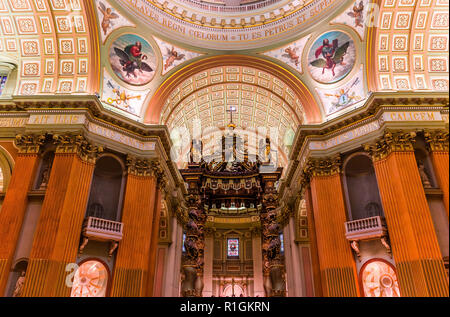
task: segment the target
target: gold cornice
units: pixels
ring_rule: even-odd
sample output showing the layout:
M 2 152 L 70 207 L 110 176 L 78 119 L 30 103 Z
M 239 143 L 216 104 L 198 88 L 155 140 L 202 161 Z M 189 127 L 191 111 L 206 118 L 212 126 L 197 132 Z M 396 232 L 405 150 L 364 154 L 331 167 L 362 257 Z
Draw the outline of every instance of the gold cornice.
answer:
M 407 152 L 414 151 L 413 143 L 415 142 L 416 133 L 414 131 L 406 132 L 402 130 L 394 131 L 386 129 L 382 138 L 375 142 L 375 143 L 363 145 L 365 151 L 370 153 L 374 161 L 378 161 L 383 159 L 387 157 L 390 153 L 395 152 Z
M 438 130 L 424 130 L 424 136 L 425 140 L 427 143 L 429 151 L 438 151 L 449 152 L 449 131 L 447 130 L 440 129 Z

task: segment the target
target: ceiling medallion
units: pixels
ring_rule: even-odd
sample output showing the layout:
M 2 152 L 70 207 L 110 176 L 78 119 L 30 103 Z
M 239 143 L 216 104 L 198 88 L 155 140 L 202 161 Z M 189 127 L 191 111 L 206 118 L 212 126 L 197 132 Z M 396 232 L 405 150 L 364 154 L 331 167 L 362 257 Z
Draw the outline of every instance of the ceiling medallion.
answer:
M 316 39 L 310 49 L 308 55 L 308 68 L 312 77 L 317 81 L 322 83 L 329 84 L 337 82 L 344 78 L 353 68 L 356 60 L 356 51 L 354 42 L 346 33 L 339 31 L 332 31 L 323 34 Z
M 109 59 L 111 67 L 115 74 L 123 81 L 129 84 L 140 86 L 147 84 L 153 79 L 157 65 L 156 57 L 156 53 L 147 41 L 138 35 L 132 34 L 125 34 L 122 35 L 114 41 L 110 48 Z

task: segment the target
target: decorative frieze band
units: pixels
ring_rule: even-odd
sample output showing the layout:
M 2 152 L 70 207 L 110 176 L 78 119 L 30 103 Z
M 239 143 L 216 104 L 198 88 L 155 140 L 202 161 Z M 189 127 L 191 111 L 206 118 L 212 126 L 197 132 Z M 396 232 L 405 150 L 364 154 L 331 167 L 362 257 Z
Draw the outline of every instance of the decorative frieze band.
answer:
M 74 153 L 78 154 L 81 159 L 94 164 L 98 156 L 103 151 L 103 147 L 92 144 L 83 136 L 79 134 L 64 134 L 66 135 L 55 134 L 53 136 L 53 140 L 57 147 L 56 148 L 55 153 L 59 153 L 68 154 Z
M 448 152 L 449 150 L 449 131 L 447 130 L 425 130 L 424 132 L 424 136 L 425 140 L 427 143 L 429 151 L 443 151 Z
M 364 150 L 370 153 L 374 161 L 377 161 L 383 159 L 388 156 L 391 152 L 395 152 L 414 151 L 413 143 L 415 142 L 416 133 L 412 131 L 410 132 L 405 132 L 402 130 L 394 131 L 390 130 L 386 130 L 382 138 L 372 144 L 364 144 Z

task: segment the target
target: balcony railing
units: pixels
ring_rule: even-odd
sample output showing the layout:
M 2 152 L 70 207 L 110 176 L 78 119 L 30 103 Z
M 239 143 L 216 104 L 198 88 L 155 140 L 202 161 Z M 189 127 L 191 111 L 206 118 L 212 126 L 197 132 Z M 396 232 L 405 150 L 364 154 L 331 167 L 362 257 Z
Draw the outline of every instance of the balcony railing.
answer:
M 346 222 L 345 225 L 346 232 L 346 236 L 347 240 L 356 241 L 376 238 L 380 238 L 386 235 L 387 229 L 384 221 L 379 215 L 374 217 L 367 218 Z
M 83 228 L 83 236 L 90 238 L 94 240 L 107 241 L 120 241 L 122 238 L 123 223 L 119 222 L 113 221 L 105 219 L 93 217 L 88 217 L 85 221 Z

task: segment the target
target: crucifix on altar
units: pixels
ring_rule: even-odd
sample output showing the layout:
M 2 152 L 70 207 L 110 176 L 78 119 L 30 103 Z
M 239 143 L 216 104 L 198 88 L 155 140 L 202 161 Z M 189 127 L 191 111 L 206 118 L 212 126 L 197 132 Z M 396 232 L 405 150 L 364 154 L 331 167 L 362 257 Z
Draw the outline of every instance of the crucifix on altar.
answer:
M 233 113 L 236 112 L 237 112 L 237 110 L 235 106 L 229 106 L 231 107 L 227 110 L 226 111 L 230 113 L 230 124 L 229 122 L 228 127 L 235 128 L 236 126 L 233 122 Z

